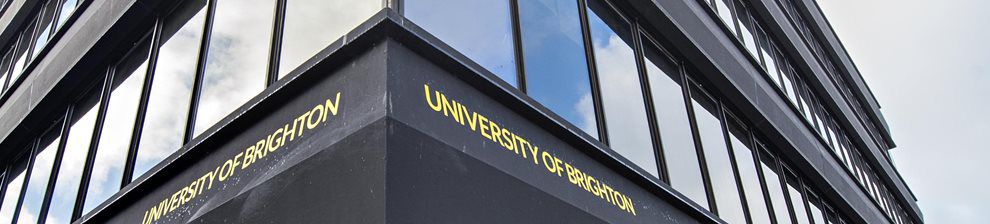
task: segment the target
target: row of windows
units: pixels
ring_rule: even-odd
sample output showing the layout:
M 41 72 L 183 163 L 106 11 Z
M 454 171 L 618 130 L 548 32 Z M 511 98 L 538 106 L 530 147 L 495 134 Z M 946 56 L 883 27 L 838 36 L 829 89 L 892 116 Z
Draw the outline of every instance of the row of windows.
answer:
M 23 73 L 27 73 L 26 68 L 35 60 L 58 31 L 62 29 L 65 23 L 79 5 L 79 0 L 47 0 L 42 6 L 32 19 L 24 26 L 19 30 L 10 43 L 5 46 L 0 47 L 0 82 L 0 95 L 5 95 L 12 91 L 23 77 Z
M 278 5 L 276 0 L 257 0 L 248 4 L 237 0 L 188 0 L 158 19 L 153 28 L 119 61 L 107 65 L 97 84 L 63 113 L 64 127 L 54 127 L 28 147 L 18 164 L 7 168 L 4 183 L 3 203 L 0 207 L 0 223 L 34 223 L 44 219 L 49 223 L 68 223 L 93 209 L 135 178 L 145 173 L 196 135 L 200 134 L 259 92 L 276 78 L 281 77 L 323 48 L 381 9 L 384 4 L 378 0 L 301 0 Z M 275 34 L 280 37 L 281 43 L 272 44 Z M 276 19 L 275 8 L 284 11 Z
M 881 149 L 886 149 L 890 148 L 885 141 L 881 141 L 883 138 L 878 131 L 879 130 L 871 117 L 865 114 L 866 108 L 862 102 L 856 97 L 852 93 L 850 86 L 852 86 L 840 73 L 838 68 L 826 52 L 822 41 L 811 31 L 811 27 L 799 12 L 795 1 L 791 0 L 778 0 L 777 2 L 781 7 L 788 18 L 798 31 L 802 38 L 812 51 L 811 52 L 822 65 L 834 84 L 849 104 L 857 116 L 866 127 L 868 132 L 872 135 L 874 141 Z M 890 160 L 889 154 L 884 150 L 883 154 L 888 161 Z
M 669 184 L 687 197 L 731 223 L 791 223 L 838 223 L 838 216 L 827 207 L 788 170 L 789 175 L 777 175 L 785 172 L 770 153 L 757 154 L 749 133 L 737 123 L 726 122 L 720 102 L 704 93 L 684 75 L 684 68 L 668 58 L 653 41 L 640 32 L 633 22 L 604 1 L 550 0 L 518 1 L 476 0 L 465 1 L 443 0 L 410 0 L 405 9 L 405 16 L 509 83 L 515 86 L 580 128 L 610 145 L 612 149 L 655 177 Z M 446 5 L 445 9 L 439 10 L 429 5 Z M 768 159 L 758 160 L 758 154 Z
M 860 151 L 851 141 L 846 133 L 821 103 L 817 94 L 811 90 L 803 78 L 792 65 L 791 61 L 784 55 L 766 32 L 745 3 L 740 0 L 712 0 L 707 2 L 726 26 L 730 32 L 734 34 L 744 47 L 766 71 L 771 83 L 774 83 L 811 128 L 829 148 L 834 156 L 845 165 L 850 173 L 877 205 L 888 217 L 893 223 L 911 223 L 901 205 L 893 200 L 892 195 L 886 185 L 880 181 L 871 165 L 867 163 Z

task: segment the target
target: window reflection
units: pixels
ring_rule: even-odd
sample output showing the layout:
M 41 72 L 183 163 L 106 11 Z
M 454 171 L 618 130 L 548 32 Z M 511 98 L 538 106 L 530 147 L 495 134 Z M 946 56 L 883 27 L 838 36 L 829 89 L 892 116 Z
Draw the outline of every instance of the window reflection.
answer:
M 16 82 L 21 75 L 24 68 L 25 64 L 28 59 L 28 50 L 30 45 L 29 32 L 25 32 L 21 37 L 20 41 L 16 48 L 14 52 L 15 58 L 13 62 L 10 79 L 10 83 Z
M 787 180 L 787 190 L 789 197 L 793 210 L 794 217 L 798 224 L 809 224 L 809 219 L 808 215 L 801 185 L 799 181 L 788 171 Z
M 813 224 L 824 224 L 826 223 L 825 218 L 821 204 L 821 202 L 815 197 L 811 194 L 810 194 L 808 195 L 807 195 L 809 199 L 809 209 L 813 220 Z
M 760 151 L 761 166 L 763 175 L 763 180 L 766 186 L 775 217 L 776 223 L 781 224 L 791 223 L 789 210 L 783 190 L 783 186 L 781 182 L 781 177 L 777 174 L 778 167 L 774 158 L 764 149 Z
M 69 223 L 70 221 L 78 191 L 83 169 L 85 163 L 92 137 L 98 110 L 94 107 L 98 99 L 98 94 L 89 94 L 90 97 L 76 105 L 73 113 L 75 122 L 70 127 L 58 174 L 46 223 Z M 93 91 L 98 93 L 99 89 Z
M 746 221 L 736 183 L 734 172 L 731 166 L 730 154 L 725 141 L 725 137 L 719 117 L 719 110 L 716 103 L 699 91 L 692 92 L 693 106 L 698 133 L 702 146 L 707 166 L 712 189 L 718 216 L 731 223 L 743 223 Z
M 10 223 L 13 221 L 13 217 L 18 201 L 20 198 L 26 173 L 27 160 L 22 158 L 19 163 L 8 170 L 5 184 L 6 186 L 2 203 L 0 206 L 0 223 Z M 30 152 L 30 148 L 24 150 Z
M 753 30 L 752 17 L 748 14 L 748 10 L 741 4 L 736 4 L 739 21 L 739 31 L 740 39 L 744 44 L 745 48 L 749 51 L 751 55 L 756 56 L 758 61 L 758 50 L 756 42 L 755 37 L 752 31 Z
M 55 14 L 56 6 L 57 1 L 50 1 L 44 10 L 40 13 L 38 23 L 37 31 L 34 36 L 35 43 L 33 49 L 32 58 L 36 57 L 45 46 L 48 42 Z
M 519 10 L 523 51 L 526 67 L 528 95 L 593 137 L 597 137 L 597 119 L 591 91 L 591 85 L 583 41 L 577 1 L 573 0 L 528 0 L 519 2 Z
M 404 3 L 405 15 L 418 25 L 490 71 L 508 83 L 517 86 L 516 68 L 515 61 L 509 0 L 409 0 Z
M 754 157 L 754 152 L 751 147 L 751 142 L 746 131 L 741 126 L 734 122 L 727 122 L 729 128 L 731 145 L 734 159 L 736 163 L 747 204 L 751 217 L 753 223 L 771 223 L 771 217 L 766 204 L 757 168 Z
M 59 16 L 56 27 L 62 27 L 69 17 L 74 11 L 77 5 L 78 1 L 79 0 L 65 0 L 62 4 L 62 6 L 59 13 Z
M 683 92 L 681 74 L 677 67 L 652 44 L 645 44 L 646 69 L 651 89 L 651 94 L 656 114 L 665 162 L 669 177 L 668 183 L 675 189 L 700 205 L 707 208 L 707 198 L 702 178 L 700 163 L 693 139 Z M 650 43 L 647 38 L 644 42 Z
M 589 24 L 598 72 L 604 111 L 609 138 L 611 148 L 654 176 L 659 178 L 659 172 L 653 147 L 642 88 L 634 54 L 630 25 L 610 8 L 598 1 L 589 1 Z
M 139 102 L 147 68 L 147 57 L 149 42 L 143 42 L 139 47 L 116 66 L 114 74 L 113 88 L 106 102 L 106 117 L 103 124 L 101 137 L 99 140 L 85 201 L 83 208 L 83 213 L 87 213 L 119 190 L 123 174 L 123 167 L 126 160 Z
M 191 97 L 193 84 L 206 13 L 204 0 L 190 1 L 186 6 L 175 11 L 167 19 L 163 29 L 155 73 L 150 91 L 143 129 L 140 139 L 133 178 L 139 177 L 159 162 L 183 145 L 183 139 Z
M 382 8 L 382 0 L 289 0 L 286 6 L 284 29 L 278 76 L 284 76 L 334 41 L 341 37 Z M 271 4 L 266 1 L 261 1 L 257 4 Z M 437 5 L 430 5 L 436 13 Z M 403 3 L 407 6 L 414 5 L 409 3 Z M 448 4 L 443 8 L 449 8 Z
M 274 16 L 275 0 L 217 0 L 216 8 L 203 83 L 194 131 L 197 136 L 254 96 L 263 89 L 265 84 L 272 27 Z
M 724 23 L 728 27 L 731 32 L 729 33 L 735 34 L 736 26 L 735 28 L 735 23 L 732 11 L 731 11 L 730 7 L 732 7 L 732 0 L 714 0 L 712 1 L 715 5 L 715 9 L 717 12 L 718 16 Z
M 58 134 L 59 129 L 57 127 L 41 140 L 45 143 L 40 145 L 40 151 L 35 155 L 34 162 L 29 180 L 24 197 L 23 203 L 20 209 L 18 217 L 18 223 L 37 223 L 39 214 L 42 208 L 42 205 L 48 185 L 54 162 L 60 137 L 53 135 Z

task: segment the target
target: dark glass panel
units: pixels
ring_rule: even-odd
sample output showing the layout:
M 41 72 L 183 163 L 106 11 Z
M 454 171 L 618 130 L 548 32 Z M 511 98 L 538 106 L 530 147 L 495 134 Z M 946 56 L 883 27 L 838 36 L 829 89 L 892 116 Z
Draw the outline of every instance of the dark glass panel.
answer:
M 592 136 L 597 138 L 597 120 L 592 93 L 579 15 L 579 7 L 576 0 L 528 0 L 519 2 L 519 8 L 522 42 L 526 68 L 527 91 L 529 95 L 560 116 Z
M 791 223 L 790 215 L 786 197 L 783 190 L 783 186 L 781 182 L 781 178 L 778 173 L 779 168 L 778 167 L 775 159 L 766 151 L 760 151 L 761 166 L 763 175 L 763 180 L 766 186 L 777 224 L 784 224 Z
M 72 124 L 67 135 L 66 144 L 62 157 L 51 203 L 46 223 L 70 223 L 80 183 L 92 138 L 98 110 L 96 106 L 99 96 L 100 88 L 94 88 L 86 98 L 78 103 L 74 106 Z
M 758 170 L 758 166 L 755 162 L 754 153 L 751 146 L 752 143 L 746 130 L 735 122 L 728 122 L 731 144 L 733 153 L 743 190 L 751 217 L 753 223 L 771 223 L 771 217 L 767 207 L 759 177 Z
M 682 86 L 681 73 L 676 65 L 664 55 L 652 44 L 645 44 L 646 68 L 651 89 L 651 93 L 661 137 L 661 142 L 669 178 L 668 183 L 675 189 L 700 205 L 707 208 L 707 198 L 702 176 L 700 163 L 693 138 Z
M 730 153 L 727 147 L 720 117 L 720 110 L 717 103 L 700 91 L 692 91 L 693 107 L 698 134 L 701 143 L 705 158 L 714 198 L 717 209 L 717 213 L 722 219 L 731 223 L 742 223 L 746 221 L 741 202 L 734 171 L 731 165 Z
M 148 52 L 151 42 L 145 41 L 140 44 L 115 67 L 112 85 L 112 91 L 105 103 L 107 103 L 105 119 L 103 122 L 101 138 L 97 144 L 97 151 L 95 155 L 94 164 L 87 191 L 83 212 L 87 213 L 119 190 L 123 175 L 123 170 L 129 149 L 139 102 L 147 70 Z
M 739 37 L 748 52 L 759 60 L 759 53 L 756 40 L 753 32 L 754 28 L 754 25 L 752 21 L 752 18 L 749 14 L 747 8 L 740 4 L 736 4 L 736 10 L 739 20 Z
M 603 2 L 593 0 L 589 2 L 589 24 L 601 90 L 602 99 L 610 146 L 614 150 L 654 176 L 659 178 L 659 171 L 653 146 L 645 102 L 639 74 L 637 69 L 630 24 Z
M 803 196 L 802 185 L 790 171 L 787 171 L 787 191 L 789 195 L 789 199 L 791 203 L 793 209 L 792 211 L 795 216 L 794 217 L 798 224 L 809 224 L 810 220 L 808 215 L 808 211 L 806 206 L 806 202 Z
M 150 91 L 147 110 L 139 145 L 134 173 L 132 177 L 136 179 L 173 152 L 183 145 L 183 138 L 197 63 L 201 43 L 206 11 L 205 7 L 205 0 L 194 0 L 186 3 L 183 8 L 178 9 L 166 18 L 163 29 L 160 48 L 152 84 Z
M 4 183 L 5 187 L 2 204 L 0 204 L 0 223 L 12 223 L 14 214 L 17 210 L 17 203 L 20 198 L 25 183 L 27 162 L 28 164 L 27 157 L 20 159 L 15 165 L 10 167 L 7 172 L 7 176 Z M 25 151 L 30 151 L 28 147 Z
M 42 208 L 42 204 L 48 187 L 60 137 L 60 131 L 57 127 L 42 136 L 42 142 L 39 146 L 39 150 L 35 155 L 31 173 L 22 205 L 19 212 L 18 219 L 18 223 L 37 223 L 40 212 Z
M 314 56 L 319 52 L 380 10 L 383 4 L 381 0 L 288 0 L 286 7 L 282 45 L 278 75 L 281 77 L 287 74 L 307 60 Z M 442 8 L 450 8 L 449 5 L 438 4 L 431 5 L 435 12 Z M 407 0 L 403 5 L 409 7 L 413 5 Z M 448 18 L 447 21 L 464 21 L 459 19 Z M 262 4 L 270 4 L 266 2 Z

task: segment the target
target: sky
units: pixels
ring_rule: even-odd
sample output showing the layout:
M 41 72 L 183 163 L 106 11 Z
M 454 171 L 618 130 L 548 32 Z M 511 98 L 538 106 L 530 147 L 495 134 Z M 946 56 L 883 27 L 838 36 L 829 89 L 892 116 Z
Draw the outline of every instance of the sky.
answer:
M 990 93 L 990 39 L 990 0 L 818 0 L 819 4 L 878 100 L 898 147 L 891 151 L 895 165 L 917 197 L 926 223 L 986 223 L 986 212 L 990 211 L 990 193 L 986 189 L 990 182 L 986 173 L 990 149 L 985 142 L 990 135 L 990 107 L 985 103 Z

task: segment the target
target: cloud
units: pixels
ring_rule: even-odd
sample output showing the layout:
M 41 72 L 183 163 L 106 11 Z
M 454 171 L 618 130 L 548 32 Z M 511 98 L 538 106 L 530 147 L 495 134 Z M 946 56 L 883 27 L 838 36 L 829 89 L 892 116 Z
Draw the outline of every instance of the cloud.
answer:
M 990 2 L 974 0 L 932 1 L 913 0 L 901 1 L 869 1 L 832 0 L 819 2 L 837 33 L 880 102 L 898 148 L 891 150 L 895 165 L 918 198 L 918 203 L 928 223 L 982 223 L 986 221 L 982 213 L 990 209 L 990 194 L 985 189 L 990 183 L 981 172 L 988 168 L 982 160 L 990 156 L 983 141 L 990 132 L 990 107 L 983 103 L 990 94 L 990 66 L 985 62 L 990 61 L 990 30 L 981 29 L 990 18 L 985 9 L 990 8 Z

